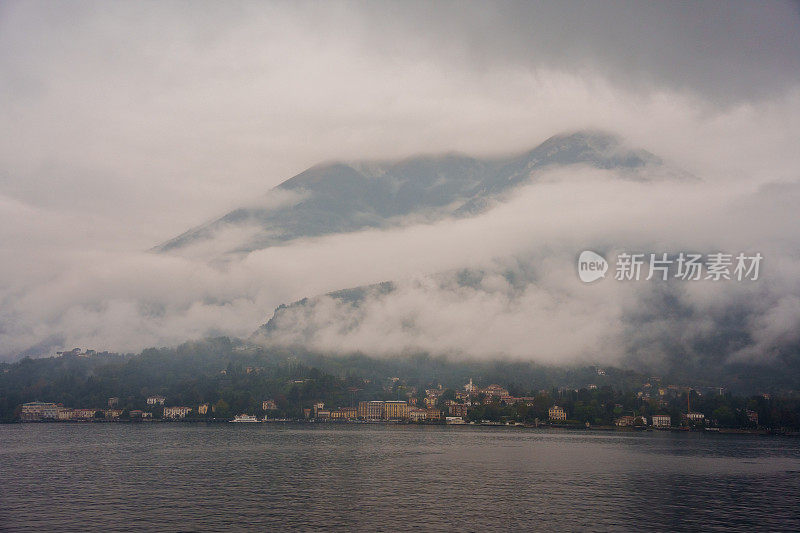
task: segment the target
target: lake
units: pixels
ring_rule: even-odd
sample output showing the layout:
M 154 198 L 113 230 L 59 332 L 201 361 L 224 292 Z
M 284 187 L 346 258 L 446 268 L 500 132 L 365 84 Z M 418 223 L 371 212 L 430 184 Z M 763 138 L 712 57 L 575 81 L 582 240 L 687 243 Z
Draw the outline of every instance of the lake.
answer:
M 283 424 L 90 423 L 0 425 L 0 531 L 236 531 L 319 530 L 363 531 L 678 530 L 800 530 L 800 440 L 794 438 L 693 433 L 570 431 L 493 427 L 464 427 L 349 424 Z

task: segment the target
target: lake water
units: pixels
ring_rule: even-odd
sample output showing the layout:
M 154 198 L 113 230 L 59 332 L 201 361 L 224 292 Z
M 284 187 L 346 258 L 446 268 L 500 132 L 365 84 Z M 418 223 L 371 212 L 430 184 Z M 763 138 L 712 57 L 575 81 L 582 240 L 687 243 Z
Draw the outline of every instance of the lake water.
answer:
M 792 438 L 657 432 L 548 431 L 514 428 L 304 424 L 21 424 L 0 426 L 0 531 L 203 531 L 356 530 L 360 531 L 683 530 L 800 530 L 800 440 Z

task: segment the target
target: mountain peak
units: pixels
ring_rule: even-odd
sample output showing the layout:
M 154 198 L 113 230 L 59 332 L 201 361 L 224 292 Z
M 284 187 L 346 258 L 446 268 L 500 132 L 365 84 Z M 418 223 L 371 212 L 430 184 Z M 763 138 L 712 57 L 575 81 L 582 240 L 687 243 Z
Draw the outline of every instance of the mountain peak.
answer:
M 499 201 L 506 192 L 535 178 L 537 173 L 547 168 L 579 164 L 626 173 L 637 172 L 633 179 L 649 179 L 647 173 L 664 166 L 661 159 L 647 151 L 628 149 L 618 135 L 602 130 L 581 130 L 555 135 L 523 154 L 499 159 L 479 159 L 456 153 L 419 156 L 393 161 L 332 162 L 315 166 L 285 181 L 268 193 L 269 200 L 260 205 L 239 208 L 210 223 L 194 228 L 156 248 L 158 252 L 179 251 L 213 239 L 218 235 L 238 236 L 238 242 L 226 244 L 228 252 L 246 252 L 281 244 L 299 238 L 396 226 L 412 215 L 414 221 L 433 221 L 448 216 L 472 216 Z

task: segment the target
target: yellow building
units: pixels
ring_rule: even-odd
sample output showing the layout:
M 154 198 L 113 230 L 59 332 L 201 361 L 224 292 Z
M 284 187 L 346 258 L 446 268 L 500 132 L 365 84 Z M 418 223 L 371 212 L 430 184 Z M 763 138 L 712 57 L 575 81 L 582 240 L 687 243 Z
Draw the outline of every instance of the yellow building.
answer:
M 347 420 L 351 420 L 357 418 L 358 414 L 357 408 L 351 407 L 344 407 L 331 411 L 330 416 L 332 419 Z
M 428 410 L 427 408 L 427 417 L 426 415 L 427 420 L 440 420 L 441 418 L 441 411 L 438 409 L 429 408 Z
M 209 405 L 206 403 L 199 405 L 198 409 L 198 413 L 201 415 L 205 415 L 208 413 Z
M 548 419 L 553 420 L 566 421 L 567 417 L 566 413 L 562 407 L 555 405 L 548 409 Z
M 384 406 L 384 401 L 365 401 L 363 402 L 359 402 L 358 409 L 358 417 L 367 420 L 378 420 L 383 418 Z
M 384 404 L 384 414 L 383 418 L 388 419 L 409 419 L 411 409 L 408 403 L 404 401 L 386 401 Z

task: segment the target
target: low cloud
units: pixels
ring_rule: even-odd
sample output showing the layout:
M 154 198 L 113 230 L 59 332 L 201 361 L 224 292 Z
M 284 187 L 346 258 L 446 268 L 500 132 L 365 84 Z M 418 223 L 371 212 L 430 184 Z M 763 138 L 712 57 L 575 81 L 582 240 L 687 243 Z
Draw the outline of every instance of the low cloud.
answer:
M 324 299 L 317 310 L 286 325 L 284 341 L 299 339 L 321 349 L 383 353 L 406 349 L 477 355 L 503 354 L 542 361 L 658 361 L 672 353 L 713 353 L 716 360 L 770 360 L 797 347 L 799 285 L 796 210 L 800 197 L 800 154 L 795 147 L 800 119 L 797 5 L 777 3 L 755 9 L 743 3 L 716 15 L 618 4 L 606 13 L 509 3 L 502 10 L 464 3 L 379 8 L 371 4 L 241 6 L 187 11 L 164 5 L 94 4 L 66 8 L 30 2 L 5 2 L 0 19 L 1 121 L 7 133 L 0 145 L 0 358 L 81 346 L 127 352 L 213 334 L 248 336 L 281 304 L 347 287 L 394 280 L 399 288 L 390 295 L 376 295 L 354 310 Z M 610 129 L 701 179 L 642 183 L 592 169 L 555 169 L 478 217 L 456 220 L 407 219 L 401 227 L 306 239 L 218 261 L 220 254 L 251 238 L 257 227 L 230 228 L 180 256 L 144 251 L 233 208 L 303 200 L 262 195 L 283 180 L 321 161 L 402 158 L 413 154 L 457 151 L 481 156 L 512 153 L 531 148 L 554 133 L 582 128 Z M 765 257 L 762 279 L 753 283 L 621 283 L 608 279 L 586 287 L 575 276 L 575 258 L 585 248 L 601 252 L 760 251 Z M 476 287 L 453 287 L 448 273 L 466 269 L 484 274 Z M 619 23 L 596 31 L 608 17 Z

